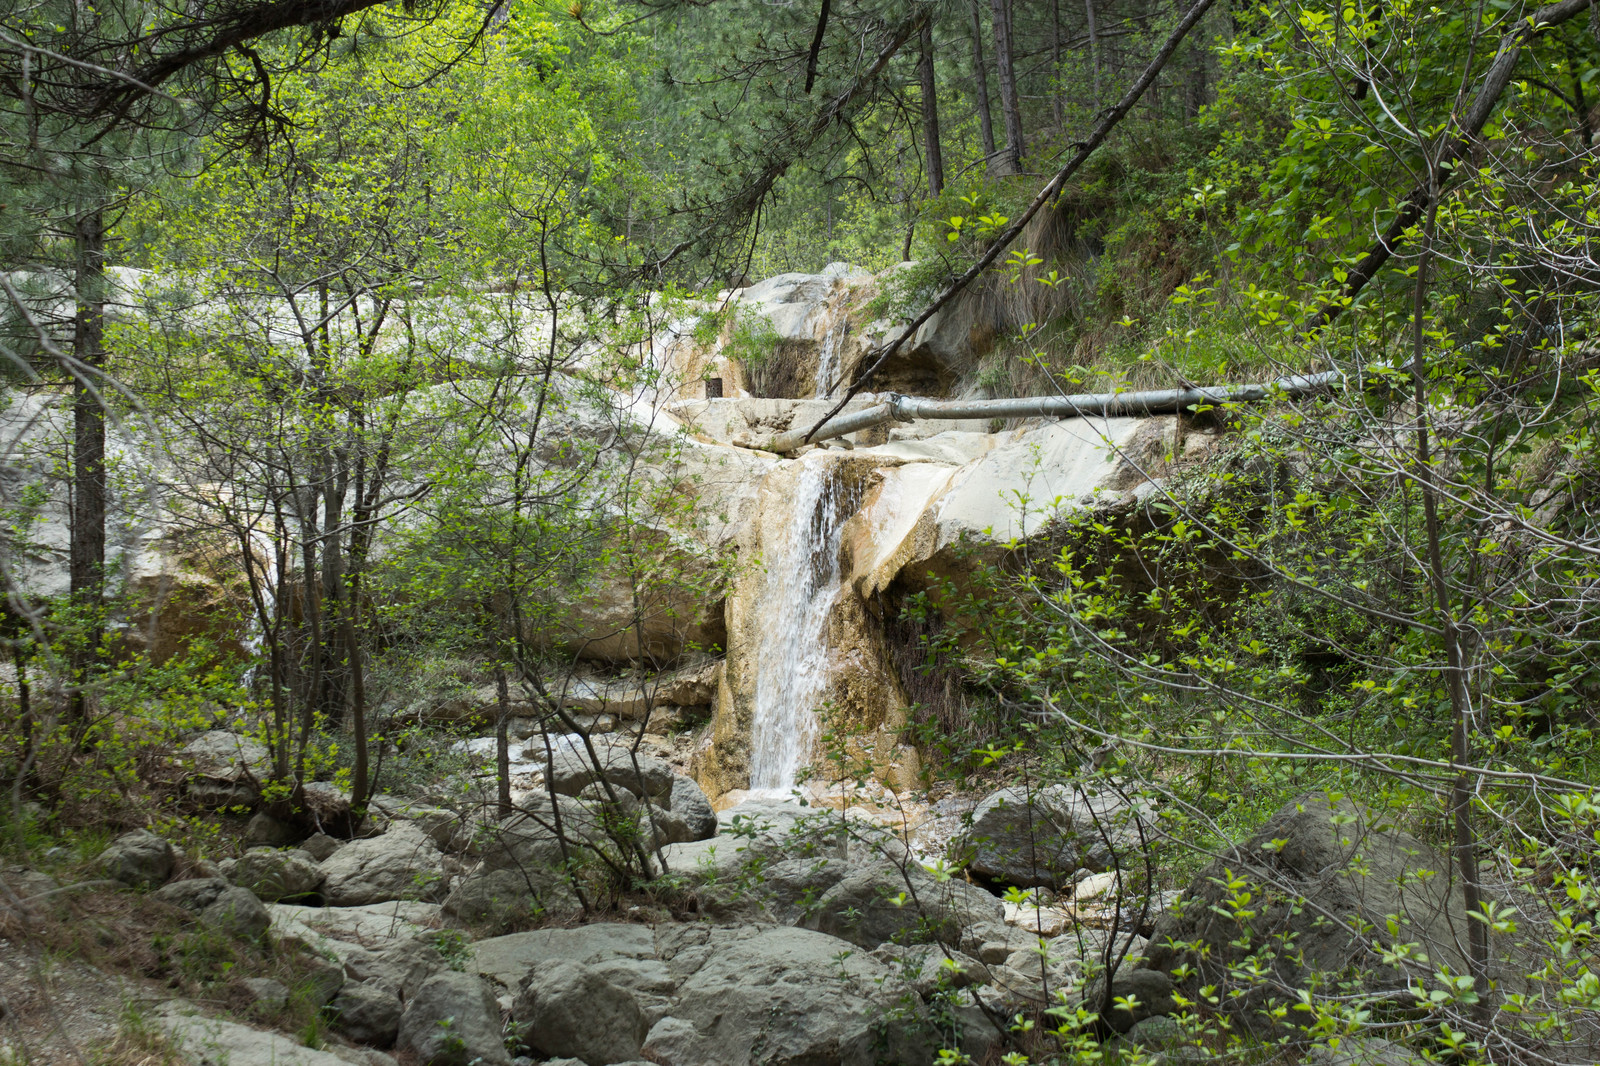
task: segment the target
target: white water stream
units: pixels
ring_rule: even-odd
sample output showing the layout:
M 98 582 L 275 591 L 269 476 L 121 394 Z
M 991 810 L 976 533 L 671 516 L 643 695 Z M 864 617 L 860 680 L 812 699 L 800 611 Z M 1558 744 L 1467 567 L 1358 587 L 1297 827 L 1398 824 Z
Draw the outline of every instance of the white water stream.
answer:
M 804 457 L 782 541 L 768 546 L 765 559 L 766 579 L 755 659 L 757 668 L 751 739 L 750 789 L 784 792 L 791 789 L 818 736 L 816 710 L 826 700 L 829 676 L 825 625 L 839 587 L 839 541 L 846 508 L 840 506 L 838 470 L 823 451 Z

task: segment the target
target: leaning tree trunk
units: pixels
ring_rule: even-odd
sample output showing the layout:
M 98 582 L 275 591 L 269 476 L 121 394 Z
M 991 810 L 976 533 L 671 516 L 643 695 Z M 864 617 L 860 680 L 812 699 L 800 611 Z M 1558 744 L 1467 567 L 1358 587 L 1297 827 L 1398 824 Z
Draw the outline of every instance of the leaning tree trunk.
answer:
M 919 74 L 921 86 L 921 109 L 926 161 L 927 183 L 930 197 L 937 198 L 944 189 L 944 173 L 937 106 L 937 89 L 935 73 L 932 19 L 923 23 L 921 34 L 921 53 L 919 63 Z
M 1006 139 L 1006 144 L 996 173 L 1019 174 L 1024 155 L 1023 134 L 1020 111 L 1020 103 L 1014 63 L 1010 0 L 991 0 L 991 9 L 995 35 L 996 61 Z

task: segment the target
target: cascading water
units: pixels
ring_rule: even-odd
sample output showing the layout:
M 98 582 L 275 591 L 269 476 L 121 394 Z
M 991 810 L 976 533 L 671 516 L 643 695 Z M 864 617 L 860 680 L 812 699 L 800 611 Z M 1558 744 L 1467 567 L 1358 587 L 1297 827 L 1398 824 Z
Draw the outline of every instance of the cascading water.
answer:
M 780 543 L 770 545 L 766 553 L 766 582 L 756 659 L 756 678 L 751 740 L 750 787 L 754 790 L 787 791 L 795 785 L 798 771 L 811 750 L 817 735 L 816 709 L 826 700 L 829 676 L 825 626 L 839 587 L 840 530 L 851 509 L 842 497 L 837 464 L 821 451 L 797 460 L 803 465 L 793 495 L 791 518 Z
M 828 308 L 830 322 L 820 346 L 816 374 L 815 398 L 824 399 L 832 393 L 839 368 L 839 356 L 847 329 L 848 315 L 844 306 L 835 306 L 835 301 L 830 301 Z

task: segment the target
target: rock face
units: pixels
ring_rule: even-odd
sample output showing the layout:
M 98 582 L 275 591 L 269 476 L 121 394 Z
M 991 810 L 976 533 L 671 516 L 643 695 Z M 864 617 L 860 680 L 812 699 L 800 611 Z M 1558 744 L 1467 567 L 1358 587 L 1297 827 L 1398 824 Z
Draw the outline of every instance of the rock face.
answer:
M 410 822 L 397 822 L 382 836 L 353 841 L 341 848 L 322 864 L 324 901 L 330 906 L 355 906 L 394 900 L 415 899 L 431 900 L 443 897 L 445 888 L 441 872 L 441 853 L 430 838 Z
M 406 1005 L 398 1027 L 398 1044 L 425 1066 L 510 1066 L 510 1058 L 501 1039 L 500 1010 L 493 996 L 481 980 L 473 974 L 446 971 L 425 981 Z
M 1466 923 L 1461 893 L 1455 886 L 1448 857 L 1394 826 L 1387 818 L 1343 798 L 1312 792 L 1281 808 L 1261 829 L 1201 873 L 1174 909 L 1158 923 L 1151 939 L 1148 967 L 1170 973 L 1187 962 L 1195 973 L 1179 986 L 1190 992 L 1199 984 L 1219 983 L 1224 1007 L 1252 1025 L 1263 1025 L 1259 1010 L 1277 995 L 1268 985 L 1240 985 L 1227 968 L 1245 955 L 1271 949 L 1271 979 L 1287 988 L 1305 988 L 1313 970 L 1325 973 L 1355 972 L 1372 991 L 1404 987 L 1409 976 L 1428 983 L 1434 970 L 1446 964 L 1456 973 L 1469 972 L 1457 946 Z M 1391 915 L 1398 924 L 1398 935 L 1379 934 L 1383 940 L 1421 944 L 1430 962 L 1410 972 L 1373 955 L 1353 929 L 1384 930 Z M 1231 918 L 1225 869 L 1249 885 L 1251 917 Z M 1502 969 L 1495 976 L 1514 983 L 1515 970 Z M 1176 945 L 1200 944 L 1203 955 Z
M 106 877 L 136 887 L 152 887 L 162 885 L 172 874 L 175 860 L 172 848 L 168 842 L 147 830 L 134 830 L 119 837 L 98 857 L 96 864 Z
M 1003 884 L 1027 887 L 1057 885 L 1079 868 L 1102 870 L 1109 866 L 1115 853 L 1120 853 L 1126 863 L 1138 850 L 1137 810 L 1133 804 L 1108 790 L 1094 794 L 1065 785 L 1049 785 L 1030 791 L 1020 788 L 1002 789 L 986 797 L 973 812 L 972 824 L 960 847 L 969 871 Z
M 513 1017 L 523 1028 L 525 1044 L 548 1057 L 575 1057 L 590 1066 L 604 1066 L 636 1059 L 649 1028 L 644 1013 L 630 992 L 610 982 L 600 971 L 581 962 L 559 960 L 529 972 L 513 1008 Z
M 259 1030 L 235 1022 L 206 1018 L 187 1004 L 171 1003 L 163 1006 L 155 1015 L 156 1024 L 178 1050 L 179 1061 L 195 1066 L 349 1066 L 344 1060 L 330 1052 L 305 1048 L 298 1039 L 279 1033 Z

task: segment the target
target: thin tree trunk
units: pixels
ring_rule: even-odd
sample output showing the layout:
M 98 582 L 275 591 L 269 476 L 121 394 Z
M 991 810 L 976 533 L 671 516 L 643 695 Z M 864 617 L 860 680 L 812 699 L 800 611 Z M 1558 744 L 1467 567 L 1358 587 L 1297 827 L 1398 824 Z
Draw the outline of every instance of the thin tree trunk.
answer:
M 1098 111 L 1101 104 L 1101 65 L 1095 5 L 1095 0 L 1085 0 L 1085 7 L 1092 76 L 1093 107 Z
M 935 198 L 941 195 L 944 187 L 944 174 L 937 104 L 937 90 L 934 59 L 933 27 L 931 19 L 924 23 L 921 33 L 921 51 L 919 67 L 922 119 L 926 163 L 927 181 L 930 197 Z
M 982 49 L 983 33 L 979 0 L 971 0 L 973 66 L 980 133 L 988 168 L 992 170 L 997 153 L 990 105 L 987 72 Z
M 509 744 L 509 728 L 510 706 L 508 683 L 504 665 L 496 664 L 495 677 L 497 693 L 496 740 L 496 765 L 497 801 L 500 818 L 507 818 L 513 813 L 511 794 Z
M 1051 0 L 1051 62 L 1049 87 L 1054 123 L 1057 130 L 1062 130 L 1065 125 L 1061 80 L 1062 40 L 1060 12 L 1060 0 Z
M 1430 166 L 1429 205 L 1424 222 L 1414 290 L 1412 371 L 1417 417 L 1417 483 L 1422 496 L 1430 581 L 1441 620 L 1446 657 L 1445 679 L 1452 712 L 1451 759 L 1458 769 L 1450 794 L 1454 857 L 1462 878 L 1463 902 L 1467 915 L 1469 965 L 1480 1000 L 1478 1010 L 1482 1016 L 1487 1010 L 1489 952 L 1487 923 L 1471 916 L 1482 916 L 1482 891 L 1475 832 L 1472 823 L 1473 780 L 1467 769 L 1472 754 L 1468 729 L 1471 717 L 1461 636 L 1443 560 L 1428 412 L 1426 349 L 1426 320 L 1427 279 L 1436 228 L 1439 179 L 1437 167 Z
M 991 0 L 991 11 L 995 37 L 996 61 L 1006 142 L 997 173 L 1015 174 L 1020 172 L 1024 155 L 1023 134 L 1020 111 L 1020 102 L 1014 64 L 1010 0 Z
M 96 392 L 100 389 L 99 372 L 104 365 L 104 304 L 105 237 L 102 213 L 96 209 L 77 217 L 75 224 L 75 276 L 76 310 L 74 324 L 74 399 L 73 497 L 69 555 L 69 582 L 72 601 L 88 617 L 84 640 L 76 652 L 73 715 L 79 729 L 87 722 L 85 689 L 89 664 L 100 643 L 105 570 L 106 479 L 105 468 L 105 410 Z

